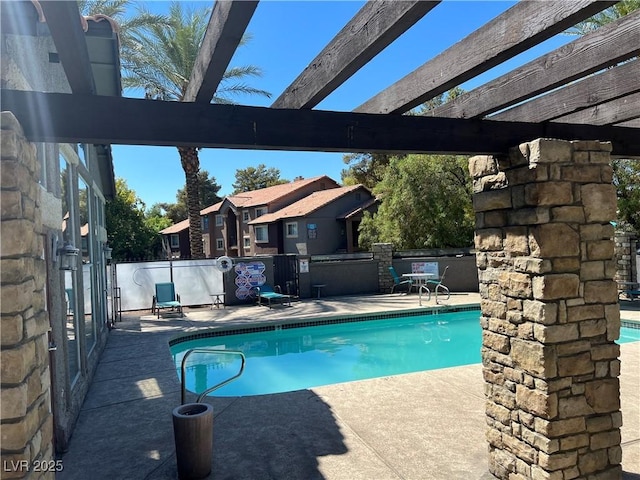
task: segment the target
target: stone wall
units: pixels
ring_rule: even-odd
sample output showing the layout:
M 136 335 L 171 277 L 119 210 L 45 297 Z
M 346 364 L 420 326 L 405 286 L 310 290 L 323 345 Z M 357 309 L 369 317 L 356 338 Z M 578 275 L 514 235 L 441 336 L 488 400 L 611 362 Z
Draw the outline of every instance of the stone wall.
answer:
M 3 111 L 1 121 L 1 223 L 2 237 L 0 258 L 1 304 L 1 341 L 0 358 L 1 380 L 1 444 L 2 478 L 54 478 L 55 465 L 52 447 L 52 417 L 50 411 L 50 382 L 48 344 L 49 321 L 45 305 L 45 281 L 46 275 L 42 229 L 39 207 L 38 168 L 35 148 L 23 138 L 21 128 L 12 114 Z
M 615 279 L 621 282 L 638 282 L 636 258 L 637 239 L 634 233 L 620 232 L 616 232 L 615 239 L 616 274 Z
M 609 223 L 616 216 L 616 197 L 609 160 L 611 144 L 592 141 L 571 142 L 541 139 L 520 146 L 503 158 L 473 156 L 469 165 L 474 184 L 474 208 L 476 212 L 476 242 L 482 309 L 483 346 L 482 352 L 489 448 L 489 470 L 496 477 L 509 480 L 526 479 L 621 478 L 620 426 L 622 421 L 619 402 L 619 346 L 613 342 L 619 335 L 620 321 L 615 276 L 613 226 Z
M 378 261 L 378 271 L 379 293 L 389 293 L 394 283 L 391 275 L 389 272 L 389 267 L 391 267 L 393 263 L 393 248 L 392 244 L 382 243 L 374 243 L 372 246 L 372 251 L 374 259 Z

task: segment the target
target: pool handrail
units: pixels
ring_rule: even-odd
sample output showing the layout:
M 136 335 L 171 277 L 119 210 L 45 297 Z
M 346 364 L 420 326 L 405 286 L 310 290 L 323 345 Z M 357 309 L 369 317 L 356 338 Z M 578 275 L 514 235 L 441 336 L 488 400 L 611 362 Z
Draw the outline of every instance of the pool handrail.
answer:
M 226 385 L 241 376 L 244 370 L 246 359 L 244 353 L 240 351 L 209 348 L 202 347 L 188 350 L 183 357 L 181 364 L 181 404 L 185 405 L 186 389 L 186 382 L 185 378 L 186 374 L 186 360 L 193 352 L 205 353 L 226 354 L 239 355 L 241 358 L 241 364 L 239 372 L 235 375 L 205 390 L 197 398 L 196 403 L 202 403 L 202 400 L 210 393 Z

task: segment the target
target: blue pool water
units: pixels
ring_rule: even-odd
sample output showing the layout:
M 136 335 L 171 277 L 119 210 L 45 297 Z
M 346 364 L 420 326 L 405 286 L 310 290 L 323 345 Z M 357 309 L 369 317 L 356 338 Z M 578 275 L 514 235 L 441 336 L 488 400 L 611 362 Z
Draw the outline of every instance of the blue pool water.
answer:
M 179 374 L 183 355 L 188 349 L 205 347 L 242 351 L 246 357 L 245 371 L 240 378 L 214 392 L 215 396 L 241 396 L 285 392 L 331 384 L 476 363 L 480 363 L 481 329 L 479 322 L 479 311 L 461 312 L 325 325 L 210 337 L 178 343 L 170 348 Z M 194 352 L 188 358 L 186 372 L 186 386 L 189 391 L 199 392 L 235 374 L 241 365 L 237 356 Z M 622 328 L 619 343 L 640 340 L 640 329 Z

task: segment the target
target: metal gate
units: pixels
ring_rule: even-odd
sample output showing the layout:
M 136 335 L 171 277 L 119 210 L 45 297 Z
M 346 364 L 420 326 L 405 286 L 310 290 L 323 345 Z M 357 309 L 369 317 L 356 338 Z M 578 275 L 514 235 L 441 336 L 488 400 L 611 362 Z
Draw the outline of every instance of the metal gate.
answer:
M 290 295 L 298 296 L 299 292 L 297 262 L 297 255 L 273 255 L 274 279 L 274 284 L 280 286 L 283 293 Z

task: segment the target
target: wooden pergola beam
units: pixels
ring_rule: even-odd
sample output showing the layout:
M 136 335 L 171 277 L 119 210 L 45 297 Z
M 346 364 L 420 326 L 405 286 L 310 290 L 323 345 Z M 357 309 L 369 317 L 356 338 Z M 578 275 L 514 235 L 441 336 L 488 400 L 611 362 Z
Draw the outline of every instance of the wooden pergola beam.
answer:
M 183 100 L 187 102 L 200 102 L 209 103 L 216 91 L 249 23 L 258 4 L 258 0 L 235 0 L 233 1 L 216 1 L 207 28 L 204 39 L 199 51 Z
M 532 61 L 475 89 L 465 93 L 431 111 L 430 115 L 444 117 L 475 118 L 487 115 L 577 79 L 611 66 L 640 54 L 640 10 L 616 21 L 601 27 L 595 31 Z
M 58 53 L 58 57 L 66 75 L 72 92 L 83 95 L 95 94 L 95 85 L 85 35 L 82 29 L 81 18 L 77 2 L 73 1 L 52 1 L 39 2 Z
M 640 118 L 636 118 L 636 119 L 625 121 L 614 125 L 619 126 L 634 128 L 640 129 Z M 640 135 L 640 130 L 639 133 Z
M 368 1 L 362 8 L 312 61 L 305 69 L 284 91 L 271 105 L 275 108 L 313 108 L 368 62 L 436 6 L 440 1 L 413 0 L 409 1 L 383 0 L 385 1 Z
M 630 95 L 607 102 L 555 119 L 554 122 L 573 123 L 588 123 L 594 125 L 611 125 L 635 119 L 640 117 L 640 93 L 635 93 Z
M 576 0 L 575 1 L 543 2 L 521 1 L 465 38 L 355 109 L 354 112 L 381 113 L 403 113 L 438 95 L 480 74 L 606 8 L 618 2 L 615 1 Z
M 493 120 L 538 122 L 552 120 L 559 117 L 640 91 L 640 61 L 634 60 L 588 77 L 582 80 L 559 89 L 491 116 L 487 118 Z
M 177 146 L 187 145 L 204 147 L 267 150 L 357 152 L 484 154 L 502 154 L 515 145 L 538 138 L 553 138 L 571 140 L 610 140 L 616 155 L 640 156 L 640 136 L 637 129 L 620 127 L 549 123 L 538 124 L 471 119 L 460 119 L 333 112 L 304 109 L 282 109 L 187 102 L 170 102 L 141 99 L 33 92 L 2 89 L 0 99 L 4 109 L 12 111 L 20 122 L 27 138 L 35 142 L 115 144 Z

